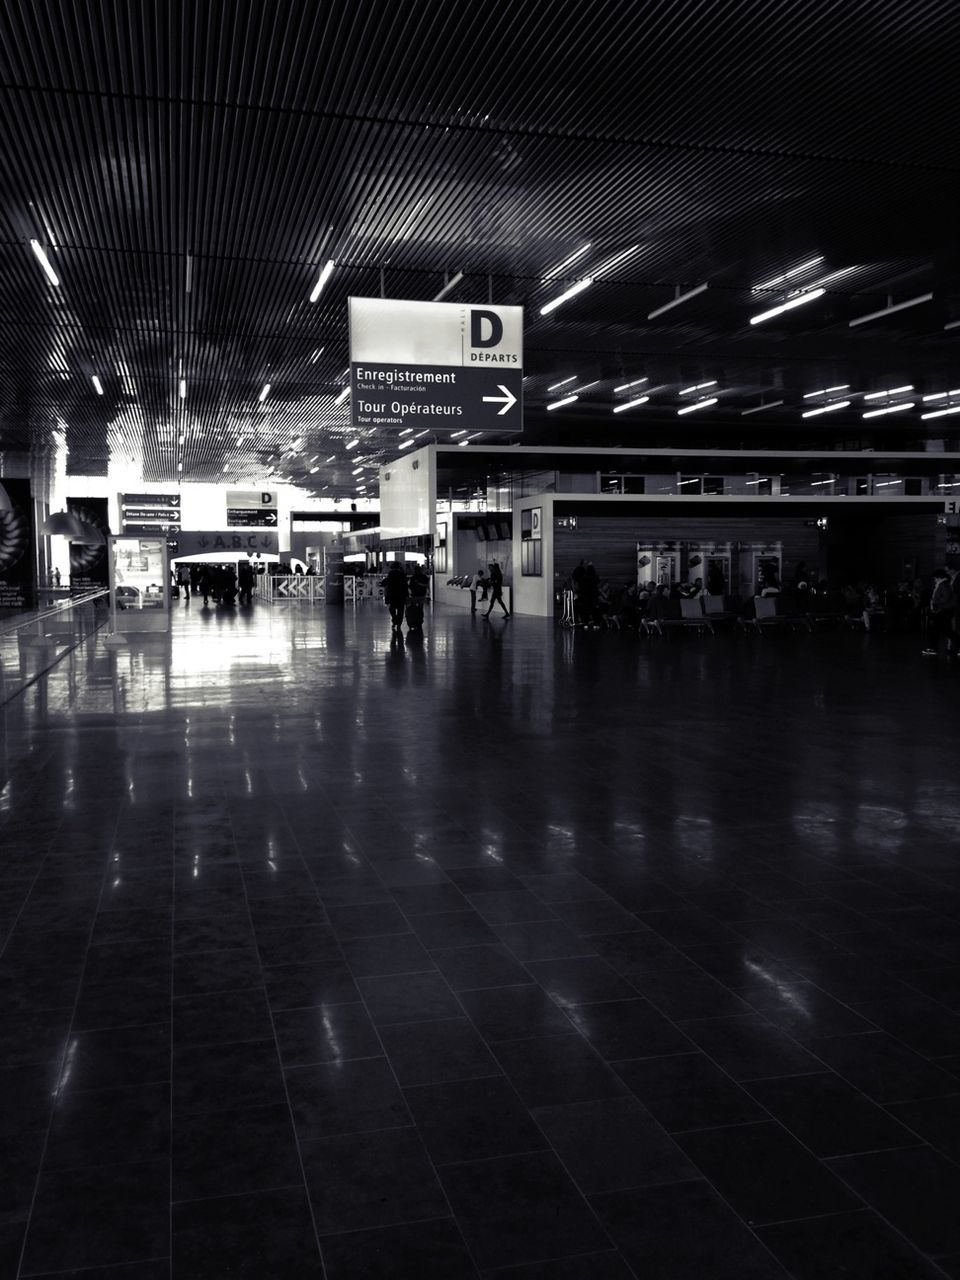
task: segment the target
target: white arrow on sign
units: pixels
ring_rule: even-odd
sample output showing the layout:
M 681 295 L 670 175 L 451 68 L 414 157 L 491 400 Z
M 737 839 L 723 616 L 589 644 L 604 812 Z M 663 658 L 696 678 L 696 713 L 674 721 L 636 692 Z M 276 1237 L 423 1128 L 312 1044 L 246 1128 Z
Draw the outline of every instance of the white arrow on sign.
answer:
M 498 389 L 505 394 L 502 396 L 482 396 L 483 402 L 503 403 L 503 408 L 498 411 L 498 416 L 503 416 L 518 400 L 507 387 L 502 384 L 498 384 Z

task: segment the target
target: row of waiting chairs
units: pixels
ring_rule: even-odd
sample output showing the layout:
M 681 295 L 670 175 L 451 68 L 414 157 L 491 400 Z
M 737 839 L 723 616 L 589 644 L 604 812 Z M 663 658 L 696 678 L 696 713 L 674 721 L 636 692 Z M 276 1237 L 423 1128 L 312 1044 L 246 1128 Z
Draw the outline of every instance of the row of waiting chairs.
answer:
M 754 598 L 743 611 L 732 607 L 733 602 L 720 595 L 705 595 L 700 597 L 656 601 L 652 610 L 641 620 L 640 629 L 643 635 L 663 637 L 666 630 L 692 629 L 715 636 L 717 626 L 730 625 L 748 634 L 761 634 L 767 630 L 795 630 L 811 632 L 815 626 L 835 623 L 849 625 L 860 620 L 852 618 L 843 598 L 817 597 L 801 603 L 795 596 L 787 595 Z

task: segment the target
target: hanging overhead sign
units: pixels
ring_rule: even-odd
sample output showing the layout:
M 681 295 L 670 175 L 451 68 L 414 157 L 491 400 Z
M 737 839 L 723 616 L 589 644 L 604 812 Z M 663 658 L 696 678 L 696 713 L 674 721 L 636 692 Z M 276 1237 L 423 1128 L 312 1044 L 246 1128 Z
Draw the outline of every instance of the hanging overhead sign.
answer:
M 477 431 L 518 432 L 522 430 L 523 308 L 518 306 L 468 305 L 372 298 L 349 298 L 352 424 L 356 428 L 396 428 L 447 434 Z
M 226 514 L 228 526 L 252 527 L 277 527 L 278 522 L 277 503 L 277 491 L 266 491 L 226 490 Z
M 121 529 L 124 534 L 135 535 L 155 535 L 179 531 L 181 520 L 181 498 L 179 494 L 141 494 L 120 494 Z

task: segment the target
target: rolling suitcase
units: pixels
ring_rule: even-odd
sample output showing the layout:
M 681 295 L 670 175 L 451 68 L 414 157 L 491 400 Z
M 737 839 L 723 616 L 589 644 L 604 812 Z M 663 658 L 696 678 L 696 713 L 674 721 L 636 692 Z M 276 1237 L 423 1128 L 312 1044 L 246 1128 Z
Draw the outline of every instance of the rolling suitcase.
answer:
M 413 599 L 406 605 L 405 616 L 409 630 L 421 630 L 423 626 L 424 615 L 422 602 L 418 599 Z

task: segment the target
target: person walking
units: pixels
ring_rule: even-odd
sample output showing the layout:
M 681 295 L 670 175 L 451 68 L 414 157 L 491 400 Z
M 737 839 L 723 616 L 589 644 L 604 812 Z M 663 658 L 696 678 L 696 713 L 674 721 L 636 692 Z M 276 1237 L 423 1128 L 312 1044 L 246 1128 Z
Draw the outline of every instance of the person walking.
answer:
M 929 619 L 927 633 L 927 642 L 922 652 L 924 656 L 937 656 L 940 648 L 941 641 L 945 641 L 948 657 L 952 650 L 954 616 L 956 607 L 956 600 L 948 570 L 944 568 L 934 571 L 934 582 L 929 607 Z
M 484 575 L 482 566 L 479 566 L 472 578 L 469 586 L 471 602 L 471 613 L 475 613 L 477 608 L 478 591 L 482 593 L 484 584 Z
M 394 561 L 384 581 L 384 600 L 388 607 L 392 621 L 392 629 L 396 632 L 401 632 L 405 606 L 409 593 L 407 578 L 399 564 Z
M 239 592 L 239 604 L 244 605 L 251 605 L 254 580 L 253 567 L 249 559 L 238 562 L 237 575 L 237 580 Z
M 422 566 L 417 564 L 414 569 L 409 582 L 409 594 L 410 598 L 406 613 L 408 630 L 420 632 L 423 628 L 424 610 L 424 602 L 427 597 L 429 589 L 429 581 Z
M 511 613 L 507 609 L 502 596 L 503 584 L 503 573 L 497 561 L 490 563 L 488 576 L 490 587 L 490 603 L 485 617 L 489 618 L 494 605 L 499 602 L 505 616 L 509 618 Z

